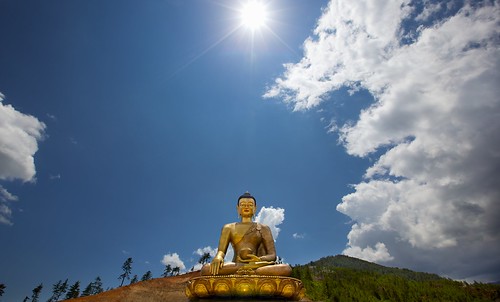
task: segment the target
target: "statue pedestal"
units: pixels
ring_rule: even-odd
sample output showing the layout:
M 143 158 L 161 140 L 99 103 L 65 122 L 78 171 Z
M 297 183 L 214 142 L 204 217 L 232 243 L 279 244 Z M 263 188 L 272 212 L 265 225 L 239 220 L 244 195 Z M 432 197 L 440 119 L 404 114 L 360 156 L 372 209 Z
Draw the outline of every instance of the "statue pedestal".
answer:
M 191 299 L 202 299 L 216 297 L 222 298 L 263 299 L 275 298 L 298 301 L 304 297 L 305 291 L 302 282 L 298 279 L 289 277 L 275 276 L 245 275 L 217 275 L 213 276 L 203 276 L 190 279 L 187 284 L 185 291 L 186 296 Z

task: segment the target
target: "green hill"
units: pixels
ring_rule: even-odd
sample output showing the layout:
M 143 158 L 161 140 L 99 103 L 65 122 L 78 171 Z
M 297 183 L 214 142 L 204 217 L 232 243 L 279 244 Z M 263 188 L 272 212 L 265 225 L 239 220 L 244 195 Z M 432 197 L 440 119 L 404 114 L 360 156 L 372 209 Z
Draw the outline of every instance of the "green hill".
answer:
M 399 301 L 404 302 L 419 301 L 444 301 L 448 302 L 487 301 L 500 301 L 500 285 L 476 283 L 472 284 L 446 279 L 434 274 L 416 272 L 406 269 L 393 268 L 387 267 L 355 258 L 341 255 L 322 258 L 304 265 L 293 266 L 293 276 L 302 280 L 306 288 L 308 297 L 315 301 Z

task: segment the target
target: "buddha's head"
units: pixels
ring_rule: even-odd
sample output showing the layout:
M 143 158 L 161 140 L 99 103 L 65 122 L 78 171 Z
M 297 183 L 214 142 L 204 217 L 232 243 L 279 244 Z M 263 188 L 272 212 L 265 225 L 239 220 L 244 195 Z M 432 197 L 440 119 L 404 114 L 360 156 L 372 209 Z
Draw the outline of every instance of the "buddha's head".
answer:
M 246 192 L 238 198 L 237 208 L 238 212 L 238 214 L 242 217 L 250 217 L 250 218 L 254 216 L 256 209 L 256 199 L 248 192 Z

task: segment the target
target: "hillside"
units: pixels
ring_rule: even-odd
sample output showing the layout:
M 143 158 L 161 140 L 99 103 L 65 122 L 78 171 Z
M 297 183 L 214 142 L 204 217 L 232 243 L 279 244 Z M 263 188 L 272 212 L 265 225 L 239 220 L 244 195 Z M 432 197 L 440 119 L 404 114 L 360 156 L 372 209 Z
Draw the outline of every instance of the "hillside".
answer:
M 66 300 L 64 301 L 79 302 L 157 302 L 173 301 L 184 302 L 190 301 L 188 300 L 184 293 L 186 283 L 191 277 L 199 276 L 200 272 L 197 271 L 177 276 L 162 278 L 158 278 L 147 281 L 138 282 L 130 285 L 121 287 L 95 295 Z
M 306 295 L 313 301 L 402 301 L 406 302 L 419 301 L 444 301 L 448 302 L 489 301 L 500 302 L 500 285 L 475 283 L 471 284 L 446 279 L 434 274 L 415 272 L 407 269 L 391 268 L 347 256 L 337 255 L 322 258 L 304 265 L 293 266 L 293 276 L 302 280 L 306 289 Z M 110 290 L 97 295 L 78 298 L 66 301 L 77 302 L 159 302 L 170 301 L 189 302 L 184 293 L 186 282 L 191 278 L 199 275 L 199 270 L 188 274 L 140 282 Z
M 500 285 L 474 283 L 470 284 L 446 279 L 434 274 L 416 272 L 405 269 L 391 268 L 354 258 L 340 255 L 322 258 L 304 265 L 298 265 L 293 268 L 293 276 L 303 281 L 308 297 L 315 301 L 403 301 L 407 302 L 418 301 L 444 301 L 448 302 L 487 301 L 500 301 Z
M 358 271 L 373 272 L 379 273 L 383 275 L 388 274 L 402 277 L 409 280 L 424 281 L 439 280 L 444 278 L 437 275 L 423 272 L 417 272 L 406 269 L 388 267 L 377 264 L 356 258 L 343 255 L 332 256 L 324 257 L 316 261 L 313 261 L 308 264 L 309 266 L 318 267 L 344 268 L 353 269 Z

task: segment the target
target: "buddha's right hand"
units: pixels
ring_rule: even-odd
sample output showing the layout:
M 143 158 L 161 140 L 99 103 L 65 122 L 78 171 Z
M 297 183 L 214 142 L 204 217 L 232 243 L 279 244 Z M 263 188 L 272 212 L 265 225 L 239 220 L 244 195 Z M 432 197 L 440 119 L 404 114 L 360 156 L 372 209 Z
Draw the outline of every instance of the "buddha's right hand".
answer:
M 210 265 L 210 273 L 213 275 L 217 275 L 219 271 L 219 269 L 223 266 L 224 260 L 223 258 L 218 255 L 212 260 L 212 261 Z

